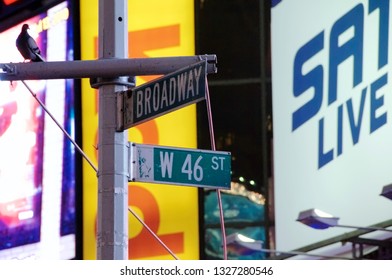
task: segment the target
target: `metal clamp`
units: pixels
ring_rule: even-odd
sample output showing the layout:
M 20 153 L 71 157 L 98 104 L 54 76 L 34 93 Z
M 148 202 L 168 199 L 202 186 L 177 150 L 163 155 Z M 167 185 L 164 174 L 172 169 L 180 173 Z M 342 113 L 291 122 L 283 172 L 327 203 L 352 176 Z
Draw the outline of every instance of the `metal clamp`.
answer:
M 212 74 L 217 73 L 217 57 L 215 54 L 211 55 L 207 55 L 208 54 L 204 55 L 199 55 L 199 60 L 202 61 L 206 61 L 207 63 L 207 72 L 208 74 Z
M 127 76 L 129 77 L 109 78 L 99 78 L 93 77 L 95 78 L 90 78 L 90 86 L 93 88 L 97 89 L 101 86 L 106 85 L 122 85 L 131 88 L 131 87 L 135 87 L 136 81 L 136 77 L 134 76 Z
M 15 75 L 17 73 L 16 66 L 12 64 L 0 64 L 0 68 L 1 70 L 0 74 Z

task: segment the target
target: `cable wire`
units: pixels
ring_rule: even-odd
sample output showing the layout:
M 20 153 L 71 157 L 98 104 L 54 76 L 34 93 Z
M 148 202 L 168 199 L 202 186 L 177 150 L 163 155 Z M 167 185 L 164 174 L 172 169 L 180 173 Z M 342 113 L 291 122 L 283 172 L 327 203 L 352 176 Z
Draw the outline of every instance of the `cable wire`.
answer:
M 95 171 L 96 172 L 98 172 L 98 169 L 94 165 L 92 162 L 79 146 L 69 134 L 61 125 L 56 119 L 50 112 L 45 105 L 37 96 L 32 90 L 26 83 L 24 80 L 20 80 L 25 86 L 34 98 L 55 123 L 65 135 L 72 143 L 79 152 L 86 160 Z
M 92 162 L 79 146 L 69 134 L 61 125 L 51 113 L 45 105 L 32 90 L 26 83 L 24 80 L 20 80 L 25 86 L 34 98 L 60 129 L 65 135 L 72 143 L 78 151 L 86 160 L 94 170 L 97 174 L 98 173 L 98 169 Z M 142 219 L 129 207 L 128 210 L 152 235 L 176 260 L 180 260 L 179 259 L 163 242 L 148 226 L 146 223 L 144 223 Z
M 221 233 L 222 238 L 223 258 L 225 260 L 227 260 L 227 244 L 225 228 L 224 217 L 223 207 L 222 202 L 221 191 L 218 189 L 216 190 L 218 203 L 220 217 Z M 211 144 L 211 149 L 216 152 L 216 147 L 214 133 L 211 104 L 210 99 L 208 85 L 207 74 L 206 77 L 206 100 L 208 119 L 210 136 Z
M 143 220 L 130 208 L 132 207 L 128 207 L 128 211 L 134 215 L 134 216 L 148 231 L 167 251 L 172 255 L 174 259 L 179 260 L 179 259 L 161 239 L 149 228 L 147 224 L 145 224 Z

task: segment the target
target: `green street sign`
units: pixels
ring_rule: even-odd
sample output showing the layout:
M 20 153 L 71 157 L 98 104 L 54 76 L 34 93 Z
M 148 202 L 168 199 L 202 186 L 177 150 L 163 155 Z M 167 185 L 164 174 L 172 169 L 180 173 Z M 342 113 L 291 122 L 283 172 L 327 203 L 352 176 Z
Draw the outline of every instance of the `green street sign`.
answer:
M 123 97 L 123 128 L 127 129 L 157 117 L 205 99 L 206 75 L 206 61 L 201 61 L 192 65 L 185 67 L 174 72 L 137 87 L 128 90 L 122 93 Z
M 228 152 L 191 149 L 169 147 L 130 143 L 130 159 L 129 163 L 130 181 L 157 183 L 201 187 L 220 188 L 229 189 L 231 180 L 231 154 Z

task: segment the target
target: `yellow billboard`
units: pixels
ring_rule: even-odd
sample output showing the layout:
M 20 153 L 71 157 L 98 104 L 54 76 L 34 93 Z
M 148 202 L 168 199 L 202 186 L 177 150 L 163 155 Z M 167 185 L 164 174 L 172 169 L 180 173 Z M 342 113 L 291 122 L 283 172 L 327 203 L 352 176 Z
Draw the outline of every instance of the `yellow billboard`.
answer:
M 129 205 L 173 252 L 179 259 L 199 259 L 198 203 L 197 188 L 137 183 L 129 183 Z M 129 0 L 128 5 L 128 34 L 129 42 L 128 57 L 158 57 L 194 55 L 194 4 L 192 0 L 149 0 L 145 1 Z M 197 146 L 196 139 L 196 106 L 192 105 L 134 127 L 129 130 L 129 140 L 138 143 L 194 148 Z M 83 249 L 84 259 L 96 259 L 97 180 L 97 176 L 88 163 L 84 162 L 83 171 Z M 88 79 L 82 81 L 82 108 L 83 148 L 87 155 L 97 164 L 98 106 L 98 92 L 90 87 Z M 174 259 L 130 213 L 129 216 L 129 259 Z M 80 1 L 81 25 L 81 48 L 82 60 L 88 60 L 97 59 L 98 17 L 98 1 L 85 1 Z M 137 85 L 148 81 L 154 77 L 137 77 Z

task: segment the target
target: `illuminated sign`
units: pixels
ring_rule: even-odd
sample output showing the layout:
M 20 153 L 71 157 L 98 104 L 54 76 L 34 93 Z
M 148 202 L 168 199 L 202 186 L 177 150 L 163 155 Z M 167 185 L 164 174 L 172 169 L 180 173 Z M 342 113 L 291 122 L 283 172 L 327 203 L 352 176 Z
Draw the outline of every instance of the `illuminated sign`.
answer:
M 199 259 L 198 203 L 197 188 L 187 188 L 175 186 L 170 186 L 170 192 L 167 191 L 168 186 L 135 182 L 129 184 L 129 205 L 173 252 L 181 259 Z M 174 0 L 164 1 L 154 0 L 152 1 L 128 1 L 129 47 L 129 57 L 160 57 L 190 55 L 194 55 L 194 19 L 193 12 L 194 2 L 189 0 Z M 196 110 L 195 105 L 190 105 L 181 109 L 137 125 L 129 129 L 129 141 L 146 144 L 196 148 Z M 97 207 L 97 179 L 96 175 L 89 165 L 84 165 L 84 231 L 84 259 L 96 259 L 96 229 Z M 129 258 L 134 259 L 174 259 L 130 213 L 129 218 Z M 91 88 L 88 81 L 83 81 L 82 85 L 83 123 L 83 150 L 97 163 L 97 150 L 96 152 L 98 129 L 98 93 Z M 81 1 L 81 31 L 82 59 L 97 59 L 97 47 L 98 5 L 91 5 L 90 1 Z M 138 86 L 157 77 L 137 77 Z M 173 205 L 173 197 L 181 198 Z
M 349 58 L 353 58 L 352 73 L 353 77 L 352 86 L 352 92 L 360 96 L 358 105 L 354 104 L 355 96 L 351 96 L 338 104 L 336 112 L 337 118 L 335 129 L 337 140 L 335 145 L 327 151 L 324 145 L 326 120 L 325 116 L 319 119 L 318 130 L 318 169 L 342 155 L 344 151 L 343 134 L 351 135 L 353 145 L 358 144 L 362 126 L 365 122 L 364 118 L 368 118 L 369 127 L 367 129 L 371 135 L 386 124 L 386 113 L 384 109 L 384 95 L 378 91 L 387 84 L 388 74 L 382 72 L 367 85 L 361 85 L 364 81 L 363 61 L 364 57 L 364 25 L 365 17 L 363 4 L 358 4 L 334 23 L 330 31 L 329 43 L 324 43 L 327 39 L 325 35 L 326 31 L 322 31 L 313 38 L 300 47 L 295 56 L 294 61 L 293 86 L 293 95 L 298 98 L 310 89 L 314 89 L 314 96 L 307 101 L 292 113 L 292 131 L 294 132 L 318 114 L 321 109 L 324 97 L 327 101 L 327 110 L 330 111 L 338 103 L 338 68 Z M 378 57 L 370 66 L 378 71 L 388 63 L 388 37 L 389 9 L 388 0 L 370 7 L 369 13 L 370 17 L 376 11 L 380 14 L 378 24 L 374 31 L 378 32 L 377 51 Z M 304 75 L 303 70 L 306 63 L 319 54 L 326 51 L 330 52 L 327 68 L 328 72 L 324 73 L 322 64 L 317 65 Z M 341 37 L 351 29 L 354 31 L 354 35 L 343 43 Z M 367 99 L 366 105 L 369 106 L 369 114 L 364 115 L 364 106 Z M 324 78 L 328 83 L 328 91 L 324 91 Z M 342 124 L 348 120 L 349 128 L 348 132 Z M 377 111 L 382 113 L 376 115 Z M 344 94 L 343 90 L 339 94 Z
M 0 20 L 5 19 L 9 17 L 14 14 L 20 13 L 21 12 L 29 5 L 33 4 L 34 2 L 38 2 L 37 4 L 41 5 L 41 1 L 31 0 L 1 0 L 0 3 Z
M 391 85 L 389 79 L 391 64 L 389 55 L 390 35 L 390 1 L 363 0 L 337 1 L 332 5 L 329 1 L 280 1 L 272 10 L 272 41 L 274 148 L 276 240 L 278 249 L 293 249 L 340 234 L 342 230 L 312 231 L 295 221 L 300 211 L 312 208 L 319 208 L 340 217 L 343 224 L 353 224 L 367 226 L 389 219 L 391 208 L 378 198 L 381 187 L 392 182 L 392 176 L 388 169 L 392 162 L 390 115 L 392 111 Z
M 20 0 L 4 0 L 2 1 L 6 4 L 4 5 L 9 5 L 17 2 Z
M 75 220 L 76 216 L 75 193 L 75 151 L 70 142 L 66 140 L 63 134 L 38 104 L 20 81 L 0 82 L 1 93 L 0 100 L 0 259 L 70 259 L 75 257 Z M 67 2 L 62 2 L 43 13 L 27 20 L 1 33 L 0 42 L 4 47 L 0 55 L 0 62 L 20 62 L 24 60 L 15 45 L 15 41 L 21 30 L 22 24 L 27 23 L 30 27 L 30 35 L 35 39 L 47 61 L 64 61 L 72 58 L 73 42 L 67 38 L 72 38 L 72 22 Z M 73 80 L 57 80 L 41 81 L 25 81 L 38 97 L 44 101 L 46 106 L 55 116 L 58 122 L 74 137 L 75 133 L 74 99 Z M 45 21 L 51 24 L 43 30 L 40 24 Z

